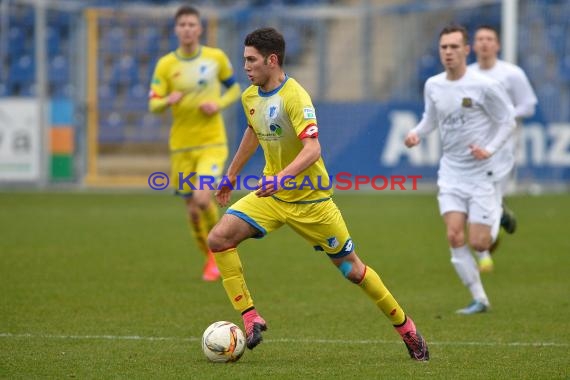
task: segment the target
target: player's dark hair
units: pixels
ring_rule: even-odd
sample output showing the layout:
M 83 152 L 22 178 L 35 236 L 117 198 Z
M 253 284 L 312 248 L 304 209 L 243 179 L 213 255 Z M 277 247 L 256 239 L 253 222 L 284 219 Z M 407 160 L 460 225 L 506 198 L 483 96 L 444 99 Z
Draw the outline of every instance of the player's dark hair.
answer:
M 460 32 L 461 33 L 463 37 L 463 41 L 465 45 L 469 45 L 469 35 L 467 30 L 464 26 L 457 24 L 452 23 L 444 27 L 441 31 L 439 35 L 440 38 L 444 35 L 456 32 Z
M 194 15 L 198 18 L 200 18 L 200 13 L 195 7 L 187 5 L 182 5 L 184 6 L 179 7 L 176 12 L 175 15 L 174 20 L 176 23 L 181 16 L 190 15 Z
M 285 59 L 285 41 L 283 35 L 275 29 L 271 27 L 256 29 L 256 30 L 247 35 L 244 41 L 244 45 L 256 48 L 261 54 L 265 58 L 272 54 L 276 55 L 278 59 L 278 64 L 282 66 Z
M 476 28 L 475 33 L 476 33 L 480 30 L 488 30 L 494 33 L 498 42 L 500 39 L 499 31 L 494 27 L 488 24 L 483 24 L 481 25 L 480 25 Z

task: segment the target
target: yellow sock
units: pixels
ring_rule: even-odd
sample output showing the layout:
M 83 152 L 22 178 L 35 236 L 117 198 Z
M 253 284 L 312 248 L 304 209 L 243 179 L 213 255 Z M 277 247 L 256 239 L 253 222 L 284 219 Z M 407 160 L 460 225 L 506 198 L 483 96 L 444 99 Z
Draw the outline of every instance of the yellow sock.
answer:
M 216 205 L 214 201 L 211 201 L 207 209 L 203 211 L 202 215 L 205 223 L 206 228 L 208 232 L 213 228 L 218 221 L 219 219 L 219 209 L 217 205 Z
M 195 222 L 189 215 L 188 221 L 191 233 L 195 240 L 199 249 L 207 256 L 209 251 L 207 243 L 207 238 L 209 230 L 206 228 L 204 218 L 202 214 L 199 219 Z
M 405 322 L 405 313 L 393 296 L 385 286 L 377 273 L 371 268 L 367 266 L 364 278 L 359 285 L 381 310 L 391 322 L 394 325 L 399 325 Z
M 228 296 L 234 308 L 241 313 L 250 308 L 253 307 L 253 301 L 245 282 L 242 265 L 236 247 L 225 251 L 213 253 L 218 268 L 221 274 L 223 281 L 223 285 Z

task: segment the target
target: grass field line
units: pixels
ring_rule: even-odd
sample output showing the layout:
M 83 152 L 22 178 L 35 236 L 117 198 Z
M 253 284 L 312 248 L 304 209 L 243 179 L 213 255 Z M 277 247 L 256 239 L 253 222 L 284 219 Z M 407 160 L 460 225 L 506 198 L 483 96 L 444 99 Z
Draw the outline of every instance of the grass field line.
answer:
M 22 333 L 18 334 L 8 333 L 0 333 L 0 338 L 19 338 L 42 339 L 81 340 L 123 340 L 146 341 L 167 341 L 196 342 L 202 339 L 198 337 L 171 337 L 149 336 L 127 335 L 62 335 L 40 334 Z M 429 345 L 456 346 L 496 346 L 519 347 L 542 347 L 546 346 L 555 347 L 569 347 L 570 343 L 542 342 L 503 342 L 481 341 L 429 341 Z M 401 344 L 400 340 L 358 340 L 336 339 L 311 339 L 282 338 L 278 339 L 264 339 L 264 343 L 297 343 L 301 344 L 305 343 L 334 344 Z

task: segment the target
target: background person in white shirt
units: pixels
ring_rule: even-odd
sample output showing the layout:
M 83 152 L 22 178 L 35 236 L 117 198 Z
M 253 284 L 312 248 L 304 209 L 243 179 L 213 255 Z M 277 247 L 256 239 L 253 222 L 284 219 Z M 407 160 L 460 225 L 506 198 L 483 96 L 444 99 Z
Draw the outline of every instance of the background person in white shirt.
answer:
M 523 70 L 515 65 L 499 59 L 498 54 L 500 50 L 499 36 L 497 30 L 487 24 L 477 27 L 474 38 L 473 49 L 477 57 L 477 62 L 469 65 L 468 69 L 474 70 L 497 80 L 504 86 L 515 110 L 515 117 L 519 126 L 523 118 L 532 117 L 536 110 L 537 99 L 529 80 Z M 503 210 L 501 221 L 501 225 L 507 233 L 512 234 L 516 229 L 516 220 L 513 212 L 506 207 L 502 199 L 505 193 L 513 182 L 515 175 L 515 166 L 509 176 L 500 182 L 498 190 Z M 487 250 L 478 257 L 480 270 L 484 272 L 493 270 L 493 262 Z M 501 154 L 510 155 L 516 157 L 516 131 L 506 144 L 504 150 Z
M 496 190 L 496 183 L 508 174 L 514 163 L 514 159 L 507 160 L 496 154 L 509 138 L 515 127 L 514 110 L 503 86 L 496 80 L 467 69 L 466 61 L 470 50 L 466 28 L 458 25 L 450 25 L 441 30 L 439 44 L 440 59 L 446 71 L 427 79 L 424 90 L 425 111 L 418 125 L 408 133 L 405 139 L 406 146 L 410 148 L 420 143 L 421 139 L 438 127 L 441 139 L 443 152 L 438 173 L 438 200 L 440 211 L 445 223 L 451 252 L 451 261 L 458 275 L 471 294 L 473 301 L 466 307 L 456 311 L 460 314 L 471 314 L 485 312 L 491 305 L 483 287 L 476 262 L 467 243 L 465 232 L 467 226 L 469 245 L 476 251 L 488 250 L 498 234 L 501 209 Z

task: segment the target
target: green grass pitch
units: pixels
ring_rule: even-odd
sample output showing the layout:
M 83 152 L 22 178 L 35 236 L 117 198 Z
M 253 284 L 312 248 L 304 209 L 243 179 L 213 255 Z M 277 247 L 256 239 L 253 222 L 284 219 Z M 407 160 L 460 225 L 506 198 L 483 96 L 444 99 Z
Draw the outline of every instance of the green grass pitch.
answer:
M 200 280 L 202 261 L 188 232 L 182 201 L 166 194 L 69 192 L 33 193 L 0 192 L 0 378 L 109 378 L 300 379 L 443 378 L 447 379 L 564 378 L 570 377 L 570 196 L 511 197 L 508 203 L 518 216 L 519 229 L 514 236 L 505 235 L 495 258 L 495 272 L 482 276 L 493 306 L 491 313 L 465 317 L 453 313 L 471 300 L 451 266 L 443 227 L 434 194 L 337 194 L 334 198 L 343 212 L 361 258 L 373 266 L 428 340 L 432 359 L 428 363 L 413 362 L 390 324 L 361 290 L 344 279 L 334 266 L 286 227 L 261 240 L 247 240 L 239 249 L 247 280 L 259 310 L 269 324 L 264 343 L 232 364 L 209 364 L 201 352 L 200 339 L 203 330 L 214 320 L 229 320 L 242 325 L 239 315 L 233 310 L 220 283 L 205 283 Z

